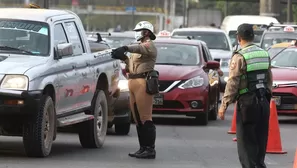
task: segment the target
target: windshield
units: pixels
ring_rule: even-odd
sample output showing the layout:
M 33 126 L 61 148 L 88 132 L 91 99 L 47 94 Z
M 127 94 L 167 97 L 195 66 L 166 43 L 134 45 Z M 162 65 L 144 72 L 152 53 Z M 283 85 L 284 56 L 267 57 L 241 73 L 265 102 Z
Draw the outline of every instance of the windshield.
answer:
M 48 56 L 49 54 L 49 48 L 50 43 L 49 34 L 49 27 L 47 23 L 37 22 L 33 21 L 0 19 L 0 53 L 21 54 L 29 55 Z
M 123 46 L 128 45 L 135 41 L 135 38 L 127 37 L 106 37 L 106 41 L 110 46 L 112 48 L 117 48 Z
M 156 62 L 156 64 L 160 64 L 179 65 L 196 65 L 200 63 L 200 58 L 197 46 L 188 45 L 180 44 L 156 43 L 156 46 L 158 54 Z
M 204 41 L 207 45 L 209 49 L 217 49 L 230 51 L 231 50 L 227 39 L 224 33 L 220 32 L 204 32 L 192 31 L 194 32 L 188 31 L 177 31 L 173 33 L 172 36 L 190 36 L 191 38 L 200 40 Z
M 281 48 L 270 48 L 268 51 L 269 54 L 271 58 L 273 57 L 282 50 L 285 49 L 283 47 Z
M 271 64 L 272 66 L 287 67 L 297 67 L 297 48 L 290 48 L 286 49 L 282 52 L 280 53 L 272 59 Z
M 252 42 L 256 43 L 260 43 L 262 35 L 263 35 L 264 30 L 256 30 L 258 31 L 254 31 L 254 41 Z M 238 44 L 236 34 L 237 31 L 229 31 L 229 35 L 231 42 L 233 46 Z
M 287 42 L 291 42 L 292 40 L 296 40 L 297 38 L 297 33 L 268 33 L 264 35 L 262 45 L 261 43 L 261 48 L 266 49 L 267 49 L 271 46 L 278 43 Z

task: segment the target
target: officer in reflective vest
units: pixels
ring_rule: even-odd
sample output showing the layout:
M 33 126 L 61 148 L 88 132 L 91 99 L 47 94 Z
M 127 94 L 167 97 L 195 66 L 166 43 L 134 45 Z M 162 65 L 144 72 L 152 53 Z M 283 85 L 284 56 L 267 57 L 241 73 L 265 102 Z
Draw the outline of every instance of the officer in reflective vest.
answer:
M 219 117 L 223 120 L 228 105 L 237 101 L 237 107 L 236 130 L 238 154 L 240 162 L 243 168 L 267 168 L 264 162 L 265 158 L 268 135 L 268 131 L 270 107 L 270 102 L 272 90 L 272 77 L 269 54 L 264 50 L 252 43 L 254 36 L 252 25 L 246 24 L 241 24 L 237 30 L 237 38 L 241 48 L 233 54 L 230 66 L 229 77 L 225 90 L 221 106 L 218 113 Z

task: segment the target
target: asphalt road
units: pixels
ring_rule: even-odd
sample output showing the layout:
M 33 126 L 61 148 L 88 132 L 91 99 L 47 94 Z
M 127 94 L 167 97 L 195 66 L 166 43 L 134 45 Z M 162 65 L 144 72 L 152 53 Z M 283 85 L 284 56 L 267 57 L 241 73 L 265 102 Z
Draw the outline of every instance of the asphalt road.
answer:
M 77 135 L 73 133 L 60 133 L 54 144 L 51 156 L 43 159 L 27 158 L 24 154 L 21 138 L 15 137 L 0 137 L 0 168 L 240 168 L 237 155 L 236 142 L 231 141 L 234 135 L 226 134 L 230 127 L 233 111 L 231 106 L 227 113 L 226 120 L 222 121 L 220 120 L 210 122 L 208 126 L 202 126 L 196 125 L 192 119 L 156 119 L 157 127 L 157 140 L 156 144 L 157 156 L 156 160 L 140 160 L 128 157 L 128 153 L 137 149 L 138 145 L 137 143 L 135 125 L 132 126 L 131 133 L 127 136 L 116 136 L 111 133 L 107 137 L 103 148 L 99 149 L 85 149 L 81 148 Z M 282 120 L 280 123 L 283 149 L 289 154 L 283 154 L 267 155 L 266 161 L 268 168 L 292 168 L 297 144 L 297 131 L 296 127 L 297 121 L 296 117 L 289 117 L 290 120 Z

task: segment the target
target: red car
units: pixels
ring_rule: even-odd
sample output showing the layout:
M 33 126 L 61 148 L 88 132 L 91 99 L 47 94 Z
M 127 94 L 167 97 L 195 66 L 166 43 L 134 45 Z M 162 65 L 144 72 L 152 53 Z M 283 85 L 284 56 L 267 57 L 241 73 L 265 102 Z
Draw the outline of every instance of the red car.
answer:
M 274 89 L 273 90 L 273 97 L 277 106 L 277 110 L 279 114 L 297 114 L 297 47 L 295 46 L 291 46 L 284 50 L 273 58 L 271 61 L 272 66 L 273 82 Z
M 154 96 L 153 114 L 170 115 L 181 115 L 195 117 L 200 124 L 207 125 L 209 119 L 216 120 L 217 116 L 219 96 L 220 91 L 219 76 L 218 72 L 220 64 L 212 58 L 206 44 L 202 41 L 184 39 L 158 38 L 154 41 L 158 50 L 158 54 L 155 69 L 160 72 L 159 85 L 160 94 Z

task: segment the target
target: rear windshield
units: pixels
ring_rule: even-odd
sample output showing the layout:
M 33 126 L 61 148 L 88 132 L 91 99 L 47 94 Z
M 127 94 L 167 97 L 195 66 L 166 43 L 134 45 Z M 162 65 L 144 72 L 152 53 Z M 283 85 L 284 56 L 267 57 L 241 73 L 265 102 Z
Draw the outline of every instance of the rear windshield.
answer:
M 284 50 L 272 59 L 271 64 L 271 65 L 275 66 L 284 67 L 293 67 L 297 68 L 297 48 L 288 48 Z
M 297 38 L 297 33 L 265 33 L 263 36 L 263 40 L 261 46 L 261 48 L 266 49 L 267 49 L 271 46 L 275 44 L 281 43 L 284 42 L 291 42 L 292 40 L 296 40 Z
M 200 63 L 200 59 L 199 50 L 197 46 L 188 45 L 184 44 L 179 44 L 159 43 L 155 43 L 157 50 L 158 54 L 156 62 L 156 64 L 160 64 L 177 65 L 175 64 L 182 65 L 196 65 Z
M 206 43 L 209 49 L 219 49 L 224 50 L 231 51 L 228 40 L 227 39 L 225 34 L 221 32 L 210 32 L 192 31 L 175 31 L 177 32 L 173 32 L 172 36 L 188 36 L 192 38 L 193 39 L 195 39 L 203 41 Z
M 262 36 L 264 31 L 262 30 L 256 30 L 258 31 L 254 31 L 254 41 L 252 42 L 256 43 L 260 43 L 261 39 Z M 236 31 L 230 31 L 229 33 L 229 37 L 231 41 L 232 45 L 236 45 L 238 44 L 236 35 Z
M 271 58 L 273 57 L 282 50 L 284 50 L 284 48 L 282 47 L 280 48 L 270 48 L 268 51 L 269 54 Z

